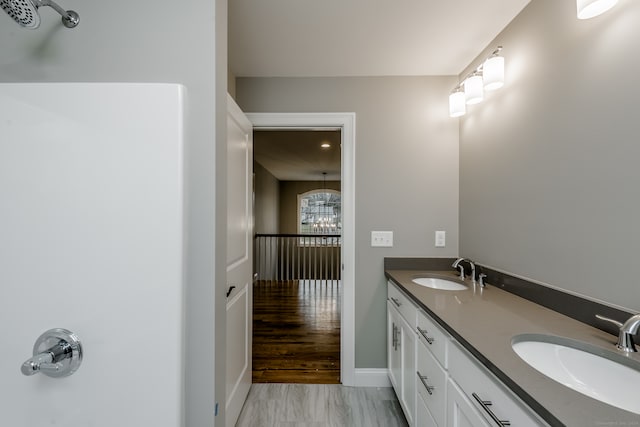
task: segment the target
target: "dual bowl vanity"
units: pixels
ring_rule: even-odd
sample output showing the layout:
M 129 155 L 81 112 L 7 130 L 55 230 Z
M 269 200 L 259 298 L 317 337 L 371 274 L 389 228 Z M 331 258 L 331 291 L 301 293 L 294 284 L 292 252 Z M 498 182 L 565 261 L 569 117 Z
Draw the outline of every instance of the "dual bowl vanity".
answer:
M 468 278 L 461 280 L 454 270 L 423 270 L 390 268 L 386 266 L 385 273 L 388 283 L 387 313 L 388 333 L 387 349 L 389 376 L 410 425 L 423 427 L 568 426 L 640 426 L 640 399 L 636 390 L 640 381 L 640 358 L 637 353 L 626 353 L 615 348 L 617 337 L 496 287 L 490 283 L 485 288 Z

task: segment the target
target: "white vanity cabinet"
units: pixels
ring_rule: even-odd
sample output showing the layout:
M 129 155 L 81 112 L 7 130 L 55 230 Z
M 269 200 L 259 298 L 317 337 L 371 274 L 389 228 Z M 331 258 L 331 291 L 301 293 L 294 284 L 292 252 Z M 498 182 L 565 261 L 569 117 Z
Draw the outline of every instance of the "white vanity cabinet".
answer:
M 409 425 L 419 427 L 500 427 L 504 426 L 539 427 L 548 425 L 525 404 L 425 312 L 399 290 L 395 284 L 388 282 L 388 366 L 390 379 L 403 409 Z
M 399 401 L 402 407 L 409 425 L 414 426 L 416 396 L 416 389 L 415 374 L 416 370 L 415 355 L 416 336 L 413 331 L 416 320 L 416 306 L 394 286 L 389 286 L 388 291 L 387 313 L 388 323 L 388 362 L 389 376 Z

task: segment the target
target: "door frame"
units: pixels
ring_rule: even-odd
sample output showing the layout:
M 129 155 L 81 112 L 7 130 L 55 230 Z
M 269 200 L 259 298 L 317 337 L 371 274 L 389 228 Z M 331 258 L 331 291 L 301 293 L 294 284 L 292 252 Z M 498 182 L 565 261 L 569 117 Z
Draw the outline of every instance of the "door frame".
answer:
M 355 369 L 355 141 L 355 113 L 245 113 L 253 125 L 254 129 L 291 129 L 310 130 L 328 128 L 341 128 L 341 179 L 343 227 L 342 236 L 342 271 L 341 340 L 340 359 L 341 357 L 340 377 L 341 383 L 346 386 L 356 386 Z

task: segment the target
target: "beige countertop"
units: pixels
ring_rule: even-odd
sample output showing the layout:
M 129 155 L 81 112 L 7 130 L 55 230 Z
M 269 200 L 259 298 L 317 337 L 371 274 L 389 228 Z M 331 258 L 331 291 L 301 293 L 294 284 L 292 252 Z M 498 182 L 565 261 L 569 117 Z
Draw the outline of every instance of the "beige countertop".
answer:
M 584 342 L 613 353 L 617 352 L 615 347 L 616 337 L 495 287 L 490 284 L 485 288 L 475 287 L 466 279 L 469 289 L 462 291 L 435 290 L 412 283 L 414 277 L 437 277 L 458 279 L 455 271 L 399 270 L 385 270 L 386 277 L 398 285 L 414 302 L 428 313 L 536 412 L 552 426 L 586 427 L 591 426 L 640 426 L 640 415 L 610 406 L 568 388 L 543 375 L 523 361 L 512 349 L 511 341 L 514 336 L 527 333 L 560 336 Z M 640 399 L 640 384 L 619 384 L 634 394 Z M 640 363 L 639 352 L 628 356 Z

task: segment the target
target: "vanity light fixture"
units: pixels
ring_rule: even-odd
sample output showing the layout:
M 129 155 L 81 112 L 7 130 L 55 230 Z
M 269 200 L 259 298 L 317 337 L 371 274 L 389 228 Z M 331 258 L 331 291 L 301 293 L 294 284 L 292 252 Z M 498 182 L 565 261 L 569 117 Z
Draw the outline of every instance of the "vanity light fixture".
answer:
M 464 81 L 464 90 L 466 103 L 470 105 L 476 104 L 481 102 L 484 98 L 484 87 L 482 73 L 476 70 L 475 72 Z
M 484 90 L 491 91 L 501 88 L 504 84 L 504 57 L 499 55 L 499 48 L 496 52 L 486 59 L 482 66 L 483 70 L 483 74 Z
M 460 117 L 466 113 L 466 107 L 465 94 L 460 85 L 458 85 L 452 92 L 449 97 L 449 109 L 450 117 Z
M 589 19 L 600 15 L 612 8 L 614 6 L 615 6 L 618 0 L 577 0 L 577 15 L 578 19 Z
M 452 91 L 449 97 L 449 113 L 450 117 L 460 117 L 466 113 L 466 104 L 470 105 L 480 103 L 484 98 L 484 91 L 491 91 L 499 88 L 504 85 L 504 58 L 500 54 L 503 46 L 498 46 L 480 65 L 469 73 Z

